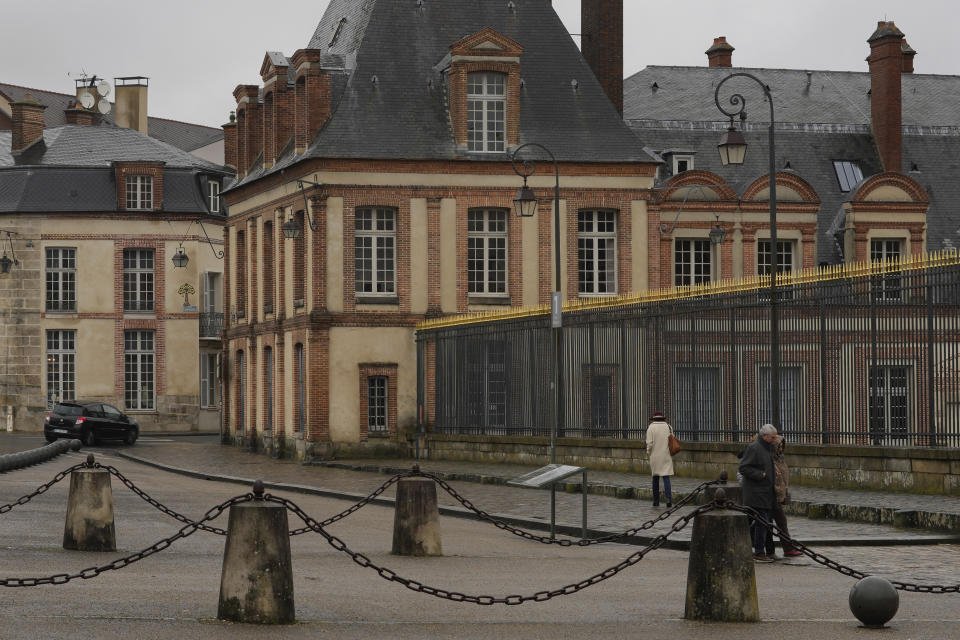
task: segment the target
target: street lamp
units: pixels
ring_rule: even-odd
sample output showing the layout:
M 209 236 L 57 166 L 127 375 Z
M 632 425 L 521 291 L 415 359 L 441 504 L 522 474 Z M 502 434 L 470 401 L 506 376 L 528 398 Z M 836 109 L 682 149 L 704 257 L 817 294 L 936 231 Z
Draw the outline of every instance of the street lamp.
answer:
M 190 258 L 185 253 L 181 242 L 177 251 L 172 258 L 173 263 L 175 268 L 185 268 Z
M 555 176 L 554 199 L 554 239 L 555 289 L 551 296 L 551 325 L 554 331 L 554 364 L 552 378 L 555 406 L 555 423 L 550 432 L 550 442 L 551 464 L 556 464 L 556 444 L 557 432 L 563 416 L 562 396 L 560 390 L 560 374 L 562 363 L 562 319 L 561 254 L 560 250 L 561 234 L 559 183 L 559 167 L 554 155 L 548 148 L 536 143 L 529 143 L 519 146 L 511 155 L 511 160 L 515 173 L 523 178 L 523 185 L 518 191 L 514 201 L 517 214 L 522 217 L 531 217 L 536 215 L 539 201 L 534 191 L 527 183 L 527 179 L 537 171 L 536 161 L 520 159 L 520 152 L 527 147 L 534 147 L 541 150 L 548 155 L 553 164 Z M 551 487 L 551 538 L 555 538 L 555 483 Z
M 779 268 L 779 254 L 777 241 L 776 220 L 775 126 L 773 100 L 769 86 L 753 75 L 748 73 L 738 72 L 729 75 L 719 82 L 715 91 L 715 104 L 722 113 L 730 118 L 730 126 L 718 145 L 721 161 L 724 166 L 730 164 L 739 165 L 743 163 L 747 145 L 743 135 L 733 127 L 733 118 L 738 115 L 742 121 L 746 121 L 745 100 L 741 94 L 734 94 L 728 99 L 733 108 L 730 112 L 722 106 L 719 95 L 721 87 L 729 80 L 738 77 L 744 77 L 754 81 L 760 86 L 769 105 L 770 119 L 768 134 L 769 174 L 769 205 L 771 254 L 770 277 L 770 325 L 771 363 L 770 376 L 772 423 L 777 430 L 781 431 L 779 381 L 779 335 L 777 301 L 777 275 Z

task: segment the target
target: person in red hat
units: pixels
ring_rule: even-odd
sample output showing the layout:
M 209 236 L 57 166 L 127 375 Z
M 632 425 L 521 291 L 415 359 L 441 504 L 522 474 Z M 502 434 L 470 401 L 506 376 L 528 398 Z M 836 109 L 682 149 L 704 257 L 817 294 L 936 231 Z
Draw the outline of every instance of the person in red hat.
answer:
M 660 503 L 660 481 L 662 477 L 667 508 L 672 507 L 671 477 L 674 473 L 673 460 L 669 451 L 668 438 L 672 431 L 671 427 L 664 419 L 662 411 L 655 411 L 646 432 L 646 447 L 652 476 L 653 506 L 657 507 Z

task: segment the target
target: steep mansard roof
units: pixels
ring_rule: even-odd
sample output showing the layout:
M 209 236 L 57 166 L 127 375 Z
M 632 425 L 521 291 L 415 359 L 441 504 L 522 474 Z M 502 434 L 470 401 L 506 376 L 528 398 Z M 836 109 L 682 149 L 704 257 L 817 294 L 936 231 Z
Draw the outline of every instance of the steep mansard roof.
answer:
M 388 0 L 332 0 L 307 47 L 323 50 L 326 67 L 343 75 L 339 84 L 335 75 L 334 114 L 303 156 L 288 153 L 270 171 L 279 170 L 305 157 L 387 159 L 416 159 L 505 161 L 508 154 L 470 153 L 455 146 L 447 102 L 445 74 L 452 44 L 487 27 L 519 43 L 524 48 L 520 60 L 523 85 L 520 97 L 520 143 L 536 142 L 549 148 L 561 162 L 653 162 L 615 110 L 548 0 L 427 0 L 421 4 Z M 255 169 L 243 182 L 265 175 Z
M 834 263 L 840 260 L 840 248 L 834 236 L 841 204 L 851 195 L 841 190 L 833 164 L 835 160 L 857 161 L 865 178 L 883 171 L 870 126 L 869 73 L 771 69 L 649 66 L 625 80 L 624 118 L 650 152 L 694 151 L 694 167 L 716 173 L 741 193 L 746 185 L 768 172 L 767 136 L 769 109 L 758 86 L 748 79 L 727 81 L 722 90 L 721 100 L 735 92 L 745 95 L 748 117 L 745 136 L 750 147 L 743 167 L 722 167 L 715 145 L 728 125 L 713 100 L 717 83 L 731 73 L 749 72 L 769 86 L 774 99 L 777 171 L 789 167 L 812 185 L 821 199 L 818 239 L 819 261 Z M 955 179 L 960 169 L 960 76 L 904 74 L 902 78 L 903 110 L 903 171 L 923 186 L 932 199 L 928 216 L 928 249 L 960 247 L 960 183 Z
M 202 212 L 206 210 L 200 183 L 207 176 L 219 177 L 229 175 L 225 168 L 208 162 L 170 145 L 135 131 L 110 125 L 96 126 L 68 125 L 45 130 L 42 143 L 38 142 L 18 156 L 11 155 L 11 131 L 0 131 L 0 212 L 107 211 L 117 210 L 116 185 L 112 163 L 142 161 L 164 163 L 163 210 L 169 212 Z

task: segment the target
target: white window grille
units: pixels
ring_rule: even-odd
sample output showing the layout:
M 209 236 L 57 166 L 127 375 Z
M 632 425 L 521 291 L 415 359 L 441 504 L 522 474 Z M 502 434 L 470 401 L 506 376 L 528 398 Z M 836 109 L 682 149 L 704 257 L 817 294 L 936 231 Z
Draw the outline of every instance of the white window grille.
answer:
M 506 82 L 504 74 L 488 72 L 476 72 L 467 74 L 467 132 L 468 150 L 478 152 L 503 152 L 505 148 L 505 113 L 506 109 L 505 88 Z
M 388 432 L 388 376 L 368 376 L 368 396 L 367 400 L 368 428 L 368 432 Z
M 708 283 L 712 280 L 712 248 L 709 239 L 677 239 L 675 243 L 675 256 L 674 260 L 675 278 L 675 286 L 684 286 Z
M 75 348 L 76 330 L 48 330 L 46 334 L 47 346 L 47 408 L 52 409 L 54 404 L 58 402 L 74 400 L 76 393 L 76 355 Z
M 147 411 L 155 409 L 155 389 L 154 332 L 149 330 L 126 330 L 124 334 L 124 393 L 126 409 Z
M 777 251 L 778 274 L 782 276 L 793 272 L 795 263 L 795 242 L 788 240 L 777 240 L 778 253 Z M 769 276 L 771 272 L 771 266 L 773 259 L 771 252 L 771 241 L 761 239 L 758 243 L 757 252 L 757 273 L 761 276 Z M 791 288 L 781 286 L 778 290 L 778 299 L 789 299 L 793 297 L 793 292 Z M 769 289 L 761 288 L 758 292 L 760 299 L 769 300 Z
M 126 178 L 126 210 L 153 210 L 153 177 L 149 175 L 128 175 Z
M 468 212 L 468 292 L 472 294 L 505 294 L 507 290 L 507 211 L 492 209 L 477 209 Z
M 388 208 L 362 208 L 357 210 L 355 218 L 355 293 L 362 295 L 385 295 L 394 294 L 396 290 L 395 280 L 396 244 L 395 229 L 396 211 Z
M 616 213 L 612 211 L 579 211 L 578 216 L 578 290 L 580 294 L 593 295 L 615 294 L 617 290 L 616 245 Z
M 141 312 L 154 311 L 154 249 L 123 249 L 123 283 L 124 311 Z
M 219 404 L 218 361 L 218 354 L 214 353 L 200 353 L 200 404 L 201 408 L 217 408 Z
M 900 300 L 902 296 L 902 283 L 899 271 L 891 271 L 875 277 L 872 283 L 872 295 L 874 300 Z M 870 246 L 870 257 L 872 262 L 894 261 L 901 259 L 902 251 L 901 239 L 872 239 Z
M 76 312 L 76 248 L 46 248 L 46 312 Z
M 220 195 L 221 187 L 219 182 L 212 179 L 208 181 L 208 201 L 209 211 L 212 213 L 219 213 L 221 209 L 220 202 Z
M 869 367 L 869 420 L 871 437 L 876 444 L 892 439 L 902 439 L 908 436 L 910 417 L 910 389 L 911 367 L 903 365 L 879 365 Z

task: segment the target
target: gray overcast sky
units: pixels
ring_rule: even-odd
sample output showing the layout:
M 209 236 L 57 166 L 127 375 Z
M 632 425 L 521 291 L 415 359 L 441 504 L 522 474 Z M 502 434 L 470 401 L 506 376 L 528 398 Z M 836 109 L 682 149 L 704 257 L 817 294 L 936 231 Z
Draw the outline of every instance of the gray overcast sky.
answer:
M 150 115 L 216 126 L 226 121 L 233 104 L 232 91 L 235 85 L 260 82 L 258 71 L 266 50 L 279 50 L 288 55 L 307 44 L 328 2 L 323 0 L 90 0 L 83 2 L 48 0 L 25 2 L 3 1 L 0 58 L 3 62 L 2 82 L 72 94 L 74 85 L 68 74 L 84 72 L 107 78 L 142 74 L 150 78 L 149 107 Z M 960 74 L 960 65 L 955 54 L 956 0 L 918 0 L 883 3 L 876 0 L 808 0 L 800 3 L 777 0 L 683 0 L 668 2 L 625 0 L 625 75 L 630 75 L 647 65 L 707 65 L 704 53 L 716 35 L 724 35 L 735 48 L 735 66 L 866 71 L 867 39 L 880 19 L 893 19 L 918 53 L 915 63 L 917 73 Z M 579 0 L 553 0 L 570 33 L 579 33 Z M 475 0 L 504 3 L 508 0 Z

